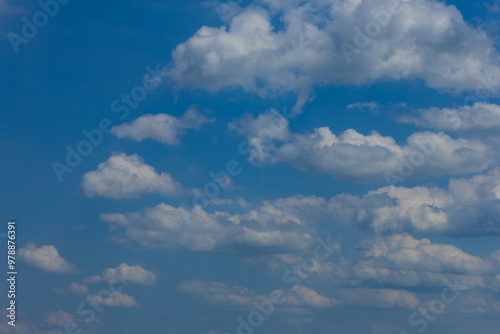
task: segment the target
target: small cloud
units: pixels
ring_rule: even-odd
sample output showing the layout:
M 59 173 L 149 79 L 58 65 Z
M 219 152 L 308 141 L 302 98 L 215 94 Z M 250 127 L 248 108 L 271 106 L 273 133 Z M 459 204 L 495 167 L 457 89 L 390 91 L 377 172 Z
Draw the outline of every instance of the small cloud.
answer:
M 122 263 L 116 268 L 109 268 L 105 269 L 102 273 L 102 277 L 104 281 L 109 282 L 115 282 L 121 278 L 129 282 L 144 285 L 154 285 L 156 281 L 156 277 L 154 273 L 150 271 L 144 269 L 138 265 L 132 266 Z
M 138 307 L 139 305 L 134 297 L 118 292 L 112 292 L 112 293 L 108 291 L 108 295 L 90 295 L 86 298 L 91 301 L 97 305 L 103 305 L 109 307 Z
M 112 129 L 112 134 L 119 138 L 126 138 L 141 142 L 146 139 L 151 139 L 169 145 L 176 145 L 180 143 L 181 138 L 188 129 L 198 130 L 205 123 L 214 121 L 214 119 L 209 119 L 206 115 L 201 113 L 196 108 L 190 108 L 180 119 L 167 114 L 149 114 L 138 117 L 135 121 L 117 126 Z
M 102 282 L 102 277 L 99 275 L 95 275 L 83 279 L 82 282 L 84 284 L 94 284 Z
M 122 154 L 114 154 L 106 161 L 98 166 L 97 170 L 86 173 L 83 178 L 82 185 L 85 195 L 89 197 L 99 196 L 112 199 L 132 198 L 136 198 L 143 194 L 160 193 L 164 195 L 175 195 L 183 192 L 183 187 L 177 182 L 173 178 L 169 173 L 165 172 L 158 174 L 152 166 L 145 164 L 142 158 L 135 154 L 130 155 Z
M 374 101 L 370 101 L 372 102 L 361 102 L 350 104 L 347 107 L 347 109 L 358 109 L 362 110 L 375 111 L 379 108 L 379 104 Z
M 60 256 L 56 248 L 52 245 L 45 245 L 37 248 L 35 244 L 31 243 L 24 248 L 21 248 L 18 253 L 20 258 L 29 265 L 35 268 L 48 272 L 64 274 L 76 273 L 76 266 L 67 262 L 65 259 Z

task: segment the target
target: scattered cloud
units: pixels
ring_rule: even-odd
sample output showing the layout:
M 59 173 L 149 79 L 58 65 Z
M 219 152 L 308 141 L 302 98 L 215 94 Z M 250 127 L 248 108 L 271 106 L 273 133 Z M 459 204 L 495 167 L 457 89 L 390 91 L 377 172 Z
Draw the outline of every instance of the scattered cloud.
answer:
M 231 214 L 227 212 L 221 212 L 209 213 L 197 205 L 190 210 L 165 204 L 161 204 L 155 207 L 146 209 L 141 212 L 120 214 L 122 213 L 102 214 L 101 219 L 109 224 L 118 232 L 124 229 L 125 235 L 118 234 L 112 239 L 118 242 L 131 242 L 138 243 L 144 247 L 152 248 L 156 247 L 174 249 L 178 248 L 200 252 L 227 252 L 231 253 L 248 252 L 252 250 L 260 252 L 273 252 L 288 251 L 307 248 L 313 241 L 315 231 L 306 221 L 297 214 L 280 209 L 267 201 L 261 205 L 242 214 Z
M 138 307 L 139 305 L 134 297 L 118 292 L 109 292 L 109 294 L 105 296 L 95 295 L 88 295 L 87 298 L 97 305 L 101 305 L 109 307 Z
M 99 275 L 92 275 L 94 276 L 87 277 L 82 280 L 82 283 L 85 284 L 94 284 L 99 283 L 103 281 L 102 277 Z
M 288 126 L 288 121 L 281 115 L 272 110 L 254 118 L 250 116 L 243 117 L 229 124 L 230 129 L 247 138 L 248 145 L 250 149 L 249 161 L 256 165 L 273 165 L 279 162 L 287 162 L 305 171 L 331 174 L 340 179 L 360 182 L 388 182 L 388 175 L 422 178 L 444 175 L 459 175 L 482 172 L 494 164 L 498 155 L 494 153 L 488 145 L 478 140 L 461 138 L 455 139 L 443 133 L 423 132 L 415 133 L 408 137 L 406 145 L 400 145 L 391 137 L 383 136 L 375 131 L 368 135 L 362 134 L 353 129 L 349 129 L 337 136 L 327 127 L 316 128 L 313 133 L 290 133 Z
M 35 244 L 29 243 L 26 247 L 19 249 L 18 253 L 20 258 L 29 265 L 43 271 L 62 274 L 70 274 L 76 272 L 76 266 L 68 262 L 60 256 L 56 248 L 52 245 L 44 245 L 38 248 Z
M 440 129 L 447 131 L 475 131 L 496 130 L 500 129 L 500 105 L 483 102 L 477 102 L 472 105 L 468 105 L 450 108 L 434 108 L 419 110 L 416 116 L 405 115 L 400 117 L 399 122 L 408 123 L 427 128 Z
M 390 186 L 371 191 L 361 197 L 342 194 L 331 198 L 328 205 L 331 214 L 335 221 L 358 225 L 363 230 L 369 229 L 378 234 L 409 232 L 408 233 L 438 234 L 456 236 L 498 235 L 500 231 L 500 213 L 498 204 L 500 200 L 500 169 L 496 168 L 485 174 L 477 175 L 467 179 L 451 179 L 447 190 L 436 187 L 431 188 L 423 186 L 410 188 Z
M 122 263 L 116 268 L 109 268 L 105 269 L 102 273 L 102 279 L 107 282 L 115 282 L 121 278 L 125 279 L 128 282 L 144 285 L 154 285 L 156 281 L 156 277 L 154 273 L 150 271 L 144 269 L 138 265 L 132 266 Z
M 197 130 L 205 123 L 214 121 L 214 119 L 210 119 L 205 115 L 201 113 L 195 108 L 190 108 L 180 119 L 167 114 L 149 114 L 141 116 L 134 121 L 130 123 L 120 125 L 113 128 L 111 133 L 120 138 L 129 138 L 140 142 L 146 139 L 151 139 L 169 145 L 176 145 L 180 143 L 181 138 L 184 134 L 186 130 L 191 129 Z
M 232 287 L 220 282 L 208 282 L 195 280 L 193 281 L 185 281 L 179 284 L 178 289 L 185 292 L 202 298 L 209 303 L 219 304 L 228 306 L 253 307 L 253 301 L 261 301 L 270 298 L 263 295 L 259 295 L 250 291 L 245 286 L 234 286 Z M 285 306 L 290 307 L 298 307 L 327 308 L 331 307 L 339 302 L 334 299 L 325 297 L 320 295 L 312 289 L 304 286 L 300 286 L 293 290 L 288 290 L 284 291 Z
M 165 172 L 158 174 L 154 168 L 144 163 L 143 159 L 135 154 L 131 155 L 122 154 L 113 154 L 106 162 L 99 164 L 96 171 L 87 172 L 83 178 L 82 185 L 85 195 L 89 197 L 99 196 L 113 199 L 132 198 L 136 198 L 143 194 L 159 193 L 165 195 L 175 195 L 183 192 L 182 186 L 177 182 L 173 178 L 169 173 Z
M 379 104 L 374 101 L 370 101 L 372 102 L 362 102 L 354 103 L 347 105 L 346 109 L 359 109 L 363 110 L 374 111 L 378 109 L 379 108 Z
M 340 293 L 344 302 L 348 305 L 364 308 L 400 308 L 411 309 L 415 308 L 419 305 L 419 301 L 414 294 L 405 290 L 383 289 L 357 288 L 351 289 L 341 289 Z

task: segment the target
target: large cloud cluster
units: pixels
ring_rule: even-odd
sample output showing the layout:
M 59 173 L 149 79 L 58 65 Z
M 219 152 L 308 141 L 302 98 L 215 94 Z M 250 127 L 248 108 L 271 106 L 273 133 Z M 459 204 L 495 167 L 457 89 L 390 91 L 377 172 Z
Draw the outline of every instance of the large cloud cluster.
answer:
M 473 27 L 466 22 L 456 7 L 432 0 L 394 1 L 314 0 L 305 2 L 264 0 L 264 6 L 253 5 L 236 12 L 228 27 L 202 27 L 187 41 L 177 46 L 172 55 L 173 63 L 170 74 L 180 86 L 205 89 L 214 92 L 224 87 L 240 87 L 247 91 L 263 95 L 278 91 L 294 91 L 300 94 L 297 107 L 303 105 L 312 86 L 319 84 L 350 84 L 357 85 L 378 80 L 422 79 L 429 87 L 444 90 L 471 91 L 482 85 L 486 78 L 493 78 L 496 82 L 500 77 L 499 56 L 494 47 L 494 40 L 479 28 Z M 273 23 L 277 17 L 281 22 L 282 28 Z
M 374 131 L 366 136 L 350 128 L 337 136 L 327 127 L 316 128 L 313 133 L 291 133 L 288 127 L 288 121 L 280 114 L 272 110 L 255 118 L 247 116 L 236 120 L 229 125 L 230 129 L 247 138 L 250 162 L 258 165 L 275 164 L 279 162 L 287 162 L 305 171 L 331 174 L 338 178 L 354 181 L 396 182 L 408 178 L 424 178 L 443 175 L 460 175 L 481 172 L 494 164 L 498 155 L 492 151 L 490 146 L 478 139 L 453 138 L 443 133 L 425 132 L 415 133 L 408 137 L 406 145 L 400 145 L 391 137 L 384 136 Z

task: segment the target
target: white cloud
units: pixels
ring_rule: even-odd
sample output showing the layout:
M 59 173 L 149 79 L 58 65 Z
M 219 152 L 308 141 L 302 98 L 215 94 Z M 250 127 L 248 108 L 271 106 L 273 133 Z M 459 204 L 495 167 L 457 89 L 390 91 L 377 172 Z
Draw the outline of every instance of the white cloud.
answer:
M 379 105 L 374 101 L 370 101 L 372 102 L 362 102 L 354 103 L 347 105 L 346 109 L 359 109 L 363 110 L 374 111 L 378 109 L 379 107 Z
M 87 286 L 73 282 L 72 282 L 69 289 L 65 289 L 57 288 L 53 289 L 54 293 L 61 294 L 71 293 L 76 294 L 81 294 L 85 295 L 89 293 L 89 290 Z
M 411 188 L 389 186 L 372 191 L 361 197 L 343 194 L 333 197 L 328 204 L 330 213 L 336 221 L 358 225 L 362 229 L 369 229 L 377 233 L 398 233 L 402 232 L 432 234 L 440 234 L 452 236 L 472 236 L 479 235 L 500 234 L 500 169 L 496 168 L 483 175 L 477 175 L 468 179 L 451 179 L 447 190 L 440 188 L 415 187 Z
M 154 285 L 156 281 L 156 277 L 154 273 L 150 271 L 144 269 L 138 265 L 132 266 L 122 263 L 116 268 L 109 268 L 105 269 L 102 273 L 102 279 L 107 282 L 116 282 L 122 279 L 127 280 L 125 281 L 143 285 Z
M 251 250 L 270 252 L 287 251 L 307 248 L 313 241 L 315 231 L 300 214 L 289 210 L 281 209 L 265 201 L 262 205 L 243 214 L 231 214 L 227 212 L 220 212 L 210 213 L 204 210 L 198 205 L 189 210 L 164 204 L 135 213 L 116 214 L 102 214 L 101 219 L 119 230 L 123 229 L 125 233 L 122 237 L 119 233 L 114 241 L 123 242 L 132 241 L 145 247 L 178 248 L 202 252 L 247 252 Z
M 115 199 L 128 198 L 135 198 L 143 194 L 159 193 L 165 195 L 174 195 L 183 192 L 182 187 L 179 183 L 175 181 L 169 173 L 165 172 L 158 174 L 154 168 L 144 163 L 142 158 L 134 154 L 128 155 L 123 153 L 119 154 L 113 154 L 106 162 L 99 164 L 97 170 L 86 173 L 83 178 L 82 186 L 86 196 L 91 197 L 98 196 Z
M 57 311 L 49 311 L 47 315 L 47 317 L 44 323 L 52 327 L 62 327 L 66 326 L 67 323 L 77 321 L 80 319 L 74 319 L 76 318 L 72 315 L 67 313 L 61 310 Z
M 211 303 L 218 304 L 238 306 L 251 306 L 253 301 L 257 296 L 249 291 L 246 287 L 238 286 L 231 287 L 219 282 L 208 282 L 197 280 L 187 281 L 182 282 L 178 285 L 178 289 L 185 292 L 202 298 L 206 301 Z
M 285 292 L 286 299 L 286 303 L 291 306 L 298 307 L 326 308 L 329 308 L 339 303 L 339 301 L 332 298 L 330 298 L 320 295 L 314 290 L 310 288 L 303 286 L 299 286 L 294 290 Z
M 391 137 L 383 136 L 375 131 L 368 135 L 364 135 L 350 128 L 337 136 L 327 127 L 316 128 L 313 133 L 299 134 L 290 133 L 287 119 L 272 110 L 255 118 L 246 116 L 228 125 L 230 129 L 246 137 L 250 150 L 249 161 L 258 165 L 275 164 L 279 162 L 287 162 L 305 171 L 332 174 L 338 178 L 354 181 L 368 181 L 385 182 L 403 179 L 408 177 L 421 178 L 444 175 L 460 175 L 484 171 L 495 162 L 497 156 L 488 145 L 480 141 L 461 138 L 454 139 L 442 133 L 423 132 L 415 133 L 408 137 L 406 145 L 400 145 Z
M 433 243 L 426 239 L 417 239 L 407 234 L 390 235 L 392 236 L 365 239 L 353 247 L 350 251 L 318 264 L 307 278 L 307 284 L 322 286 L 330 291 L 334 287 L 339 288 L 339 294 L 336 298 L 344 304 L 357 307 L 374 307 L 378 308 L 393 307 L 413 308 L 417 302 L 412 295 L 400 290 L 404 288 L 411 288 L 421 292 L 429 292 L 448 285 L 457 287 L 459 291 L 500 291 L 500 268 L 496 260 L 497 252 L 485 257 L 471 255 L 450 244 Z M 301 266 L 304 260 L 304 256 L 295 254 L 267 255 L 248 258 L 246 262 L 257 265 L 265 265 L 272 277 L 278 276 L 295 266 Z M 395 291 L 383 291 L 388 288 Z M 305 251 L 305 256 L 311 256 Z
M 205 115 L 200 113 L 197 109 L 191 108 L 180 118 L 175 117 L 167 114 L 149 114 L 141 116 L 134 121 L 130 123 L 120 125 L 113 128 L 111 133 L 120 138 L 129 138 L 140 142 L 146 139 L 152 139 L 166 144 L 173 145 L 179 144 L 181 138 L 187 129 L 199 129 L 203 124 L 214 121 Z
M 475 131 L 496 130 L 500 130 L 500 105 L 482 102 L 477 102 L 472 105 L 467 105 L 454 108 L 434 108 L 419 110 L 416 116 L 402 116 L 399 120 L 405 123 L 411 123 L 420 126 L 430 128 L 437 128 L 449 131 Z
M 405 290 L 385 289 L 355 288 L 350 289 L 341 289 L 340 291 L 341 297 L 344 303 L 351 306 L 375 308 L 398 308 L 413 309 L 419 305 L 419 301 L 414 294 Z
M 261 301 L 269 298 L 268 296 L 260 295 L 250 291 L 245 286 L 229 286 L 220 282 L 208 282 L 195 280 L 193 281 L 185 281 L 179 284 L 178 289 L 193 295 L 203 298 L 205 301 L 216 304 L 239 306 L 249 307 L 253 307 L 253 301 Z M 335 299 L 322 296 L 312 289 L 300 285 L 297 289 L 284 291 L 285 306 L 293 307 L 329 308 L 339 303 Z
M 377 235 L 382 235 L 407 232 L 428 235 L 464 236 L 495 235 L 500 233 L 500 168 L 495 168 L 486 174 L 477 175 L 468 179 L 451 179 L 447 189 L 423 186 L 410 188 L 390 186 L 371 191 L 362 196 L 340 194 L 328 199 L 315 196 L 295 196 L 268 201 L 247 204 L 244 209 L 233 205 L 227 210 L 236 210 L 238 214 L 222 211 L 208 212 L 197 205 L 190 210 L 163 204 L 139 212 L 102 214 L 100 219 L 109 223 L 115 233 L 111 239 L 119 243 L 135 242 L 148 248 L 184 249 L 201 252 L 215 252 L 246 253 L 252 250 L 267 253 L 303 250 L 310 246 L 317 233 L 317 224 L 325 221 L 353 225 L 364 231 L 369 231 Z
M 137 302 L 134 297 L 118 292 L 110 292 L 106 295 L 90 295 L 86 297 L 97 305 L 101 305 L 109 307 L 137 307 L 139 306 Z
M 272 9 L 250 5 L 233 17 L 228 28 L 224 26 L 217 28 L 203 26 L 187 41 L 177 46 L 172 55 L 173 65 L 170 74 L 181 87 L 200 88 L 214 93 L 224 87 L 240 87 L 247 91 L 266 96 L 269 92 L 290 91 L 300 92 L 297 109 L 307 100 L 311 86 L 322 84 L 351 84 L 356 85 L 374 82 L 378 80 L 422 79 L 427 86 L 441 90 L 462 91 L 473 91 L 486 80 L 499 81 L 500 76 L 499 57 L 494 45 L 494 40 L 483 31 L 466 23 L 455 6 L 432 0 L 404 1 L 389 18 L 390 22 L 384 23 L 382 17 L 377 19 L 386 27 L 381 27 L 372 13 L 376 11 L 386 10 L 394 1 L 388 0 L 374 1 L 331 0 L 291 1 L 283 2 L 264 0 Z M 366 35 L 368 22 L 369 29 L 376 25 L 382 29 L 371 38 Z M 283 24 L 283 29 L 275 27 L 271 22 L 279 18 Z M 347 58 L 343 53 L 349 53 L 347 43 L 353 51 Z M 361 34 L 366 34 L 362 42 Z
M 67 274 L 76 272 L 76 268 L 75 265 L 69 263 L 63 258 L 59 254 L 56 248 L 52 245 L 43 245 L 38 249 L 35 244 L 29 243 L 26 247 L 19 249 L 18 253 L 20 258 L 29 265 L 35 268 L 45 271 L 54 273 Z
M 70 286 L 70 291 L 76 294 L 87 294 L 89 293 L 89 289 L 84 285 L 72 282 Z
M 364 250 L 366 258 L 375 260 L 376 265 L 388 268 L 397 268 L 400 270 L 407 270 L 467 274 L 484 274 L 491 270 L 489 262 L 477 256 L 473 256 L 452 245 L 444 244 L 434 244 L 428 239 L 417 240 L 408 234 L 397 234 L 382 238 L 382 237 L 371 240 L 366 240 L 362 242 L 360 246 Z
M 99 275 L 94 275 L 83 279 L 82 282 L 84 284 L 93 284 L 102 282 L 102 277 Z

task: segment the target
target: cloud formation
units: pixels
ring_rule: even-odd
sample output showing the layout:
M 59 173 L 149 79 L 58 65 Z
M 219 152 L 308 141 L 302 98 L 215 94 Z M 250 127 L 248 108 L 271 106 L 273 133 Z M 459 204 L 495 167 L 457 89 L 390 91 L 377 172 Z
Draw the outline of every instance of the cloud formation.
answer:
M 243 286 L 229 286 L 220 282 L 208 282 L 196 280 L 192 281 L 186 281 L 182 282 L 178 285 L 178 289 L 192 295 L 200 297 L 210 303 L 233 306 L 246 307 L 253 307 L 253 301 L 260 301 L 270 298 L 263 295 L 259 295 L 251 291 L 247 288 Z M 314 290 L 308 287 L 300 286 L 293 290 L 289 290 L 283 291 L 284 297 L 286 307 L 309 307 L 318 309 L 331 307 L 339 303 L 337 300 L 320 295 Z
M 449 131 L 489 131 L 500 129 L 500 106 L 496 104 L 481 102 L 477 102 L 472 105 L 468 105 L 451 108 L 434 108 L 419 110 L 416 117 L 407 115 L 399 117 L 400 122 L 414 124 L 418 126 Z
M 82 182 L 82 187 L 86 196 L 91 197 L 97 196 L 114 199 L 131 198 L 136 198 L 143 194 L 159 193 L 165 195 L 175 195 L 183 192 L 182 186 L 177 182 L 173 178 L 169 173 L 165 172 L 158 174 L 154 168 L 144 163 L 143 159 L 136 154 L 128 155 L 123 153 L 119 154 L 113 154 L 108 160 L 103 163 L 99 164 L 96 171 L 87 172 L 84 176 Z
M 186 130 L 191 129 L 198 130 L 203 124 L 214 121 L 194 108 L 190 108 L 180 119 L 167 114 L 149 114 L 141 116 L 132 122 L 120 125 L 113 128 L 111 133 L 120 138 L 126 138 L 141 142 L 146 139 L 151 139 L 169 145 L 176 145 L 180 143 L 181 138 L 184 134 Z
M 308 247 L 314 241 L 315 230 L 299 216 L 292 212 L 281 210 L 270 203 L 266 202 L 260 206 L 243 214 L 231 214 L 227 212 L 221 212 L 209 213 L 199 206 L 195 206 L 190 210 L 165 204 L 161 204 L 152 208 L 147 208 L 141 212 L 120 214 L 122 213 L 102 214 L 101 219 L 114 227 L 117 232 L 123 230 L 124 234 L 119 233 L 112 239 L 118 242 L 129 242 L 138 243 L 144 247 L 155 248 L 183 249 L 200 252 L 246 253 L 252 250 L 260 252 L 272 252 L 296 250 Z
M 43 245 L 38 248 L 34 243 L 29 243 L 26 247 L 19 249 L 18 254 L 21 259 L 29 265 L 43 271 L 62 274 L 76 273 L 76 266 L 67 262 L 64 258 L 60 256 L 56 248 L 52 245 Z
M 288 121 L 280 114 L 272 110 L 254 118 L 250 116 L 243 117 L 229 124 L 230 129 L 247 138 L 250 162 L 256 165 L 273 165 L 279 162 L 287 162 L 305 171 L 331 174 L 340 179 L 361 182 L 385 182 L 396 183 L 407 178 L 425 178 L 443 175 L 459 175 L 482 172 L 495 163 L 497 156 L 487 144 L 478 140 L 461 138 L 455 139 L 443 133 L 423 132 L 415 133 L 408 137 L 406 145 L 400 145 L 391 137 L 383 136 L 375 131 L 368 135 L 362 134 L 353 129 L 349 129 L 337 136 L 327 127 L 316 128 L 313 133 L 291 133 L 288 127 Z
M 356 225 L 364 230 L 368 229 L 376 233 L 421 233 L 429 235 L 438 234 L 452 236 L 498 235 L 500 231 L 500 169 L 496 168 L 483 175 L 477 175 L 467 179 L 451 179 L 447 189 L 421 186 L 411 188 L 390 186 L 371 191 L 363 196 L 339 195 L 332 198 L 328 204 L 330 213 L 336 221 Z
M 109 292 L 109 294 L 105 296 L 97 295 L 89 295 L 86 297 L 89 301 L 90 299 L 94 305 L 103 305 L 109 307 L 138 307 L 139 305 L 134 297 L 125 294 L 120 292 Z
M 154 285 L 156 281 L 156 277 L 154 273 L 150 271 L 144 270 L 140 265 L 130 266 L 125 263 L 121 263 L 117 268 L 109 268 L 105 269 L 102 273 L 102 278 L 105 282 L 112 283 L 122 279 L 127 280 L 125 281 L 143 285 Z
M 378 308 L 382 309 L 389 308 L 396 308 L 413 309 L 419 305 L 419 300 L 413 293 L 405 290 L 385 289 L 357 288 L 353 288 L 351 289 L 340 289 L 340 295 L 345 304 L 352 307 L 371 308 Z
M 499 56 L 494 46 L 494 40 L 479 28 L 468 25 L 456 7 L 432 0 L 397 1 L 387 0 L 378 1 L 318 0 L 303 2 L 296 0 L 286 2 L 273 0 L 263 0 L 264 6 L 251 5 L 235 13 L 229 25 L 216 28 L 204 26 L 187 41 L 178 45 L 172 53 L 173 64 L 169 74 L 182 87 L 197 88 L 215 92 L 225 87 L 240 87 L 245 91 L 265 95 L 271 92 L 292 91 L 299 93 L 296 111 L 307 101 L 311 87 L 320 84 L 358 85 L 381 80 L 422 79 L 427 86 L 440 90 L 459 91 L 473 91 L 485 81 L 500 81 Z M 278 18 L 284 26 L 278 27 L 273 24 Z

